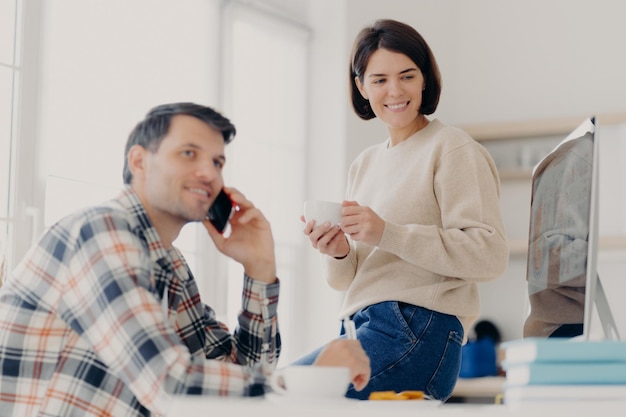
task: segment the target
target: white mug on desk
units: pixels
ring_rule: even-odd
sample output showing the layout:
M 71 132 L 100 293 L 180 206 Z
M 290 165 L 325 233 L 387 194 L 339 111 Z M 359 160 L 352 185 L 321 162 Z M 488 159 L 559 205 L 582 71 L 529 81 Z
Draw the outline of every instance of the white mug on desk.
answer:
M 350 373 L 349 368 L 345 367 L 293 365 L 278 370 L 274 372 L 270 379 L 270 384 L 276 394 L 298 397 L 325 398 L 342 398 L 344 397 L 350 383 Z

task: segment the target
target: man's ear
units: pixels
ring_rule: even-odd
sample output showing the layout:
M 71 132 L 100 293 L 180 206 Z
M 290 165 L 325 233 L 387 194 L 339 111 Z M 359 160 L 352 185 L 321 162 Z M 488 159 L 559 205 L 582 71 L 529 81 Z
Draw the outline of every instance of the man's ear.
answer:
M 132 174 L 133 179 L 140 178 L 144 177 L 146 158 L 145 160 L 146 149 L 139 145 L 135 145 L 130 148 L 127 156 L 128 160 L 128 166 Z

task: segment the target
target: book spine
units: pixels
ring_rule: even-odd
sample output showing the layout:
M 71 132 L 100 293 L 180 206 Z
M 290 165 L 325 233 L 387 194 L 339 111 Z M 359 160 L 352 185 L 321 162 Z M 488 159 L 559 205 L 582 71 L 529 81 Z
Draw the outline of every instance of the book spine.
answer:
M 617 341 L 597 342 L 586 342 L 558 341 L 550 339 L 543 339 L 541 340 L 530 340 L 512 344 L 504 349 L 505 351 L 504 361 L 509 364 L 539 362 L 626 362 L 626 343 Z
M 506 371 L 506 379 L 505 384 L 509 386 L 522 385 L 581 384 L 605 384 L 609 385 L 618 384 L 626 384 L 626 363 L 580 363 L 564 364 L 542 363 L 532 363 L 532 364 L 509 367 Z
M 505 387 L 503 391 L 505 403 L 529 401 L 579 401 L 583 400 L 590 401 L 626 401 L 626 385 L 616 385 L 612 386 L 604 385 L 527 385 L 521 386 Z

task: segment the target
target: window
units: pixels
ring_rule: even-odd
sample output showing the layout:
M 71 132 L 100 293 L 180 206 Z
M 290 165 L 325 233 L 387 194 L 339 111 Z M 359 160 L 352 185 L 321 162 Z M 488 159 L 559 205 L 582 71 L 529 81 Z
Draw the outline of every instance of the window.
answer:
M 294 310 L 294 291 L 305 242 L 299 217 L 304 199 L 306 182 L 306 163 L 305 154 L 307 142 L 307 82 L 309 30 L 295 23 L 242 6 L 235 3 L 227 13 L 225 60 L 225 97 L 226 111 L 237 127 L 237 136 L 227 150 L 228 163 L 225 181 L 240 189 L 261 210 L 271 223 L 275 242 L 278 274 L 281 281 L 281 300 L 279 306 L 282 336 L 285 341 L 281 359 L 289 360 L 289 342 L 292 314 L 284 314 Z M 231 261 L 228 267 L 229 272 L 228 321 L 232 324 L 240 307 L 242 266 Z
M 12 261 L 11 241 L 13 237 L 13 193 L 15 177 L 15 168 L 16 127 L 17 101 L 19 86 L 20 71 L 19 64 L 19 36 L 21 8 L 21 0 L 0 0 L 0 93 L 0 145 L 0 286 L 7 270 L 11 269 Z

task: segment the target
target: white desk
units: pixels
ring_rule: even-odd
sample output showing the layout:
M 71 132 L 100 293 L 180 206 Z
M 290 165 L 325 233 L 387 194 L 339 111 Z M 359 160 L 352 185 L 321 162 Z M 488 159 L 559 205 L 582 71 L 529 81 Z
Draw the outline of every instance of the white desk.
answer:
M 488 376 L 490 377 L 466 378 L 459 378 L 452 394 L 453 398 L 462 400 L 465 402 L 472 402 L 497 403 L 498 397 L 502 395 L 504 386 L 505 378 L 501 376 Z
M 415 401 L 392 401 L 387 404 L 380 401 L 337 400 L 317 401 L 308 400 L 298 401 L 285 399 L 269 395 L 265 398 L 221 399 L 194 396 L 174 397 L 170 410 L 166 417 L 240 416 L 257 417 L 282 417 L 286 416 L 309 417 L 317 416 L 326 417 L 367 417 L 391 415 L 395 417 L 518 417 L 525 417 L 535 415 L 555 415 L 571 417 L 582 416 L 622 417 L 626 408 L 626 401 L 618 402 L 581 402 L 532 404 L 517 406 L 474 404 L 443 404 L 435 407 L 431 405 Z

